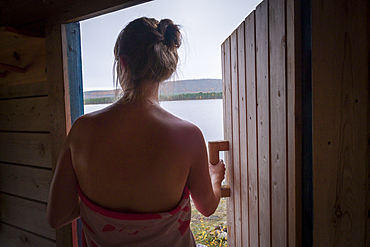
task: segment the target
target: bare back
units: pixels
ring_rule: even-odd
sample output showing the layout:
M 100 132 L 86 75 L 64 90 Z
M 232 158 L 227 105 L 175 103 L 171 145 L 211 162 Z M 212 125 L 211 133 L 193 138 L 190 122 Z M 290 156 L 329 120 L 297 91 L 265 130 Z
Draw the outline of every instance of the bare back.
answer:
M 69 135 L 72 161 L 80 187 L 87 197 L 97 204 L 108 209 L 129 212 L 161 212 L 173 209 L 180 201 L 184 187 L 187 181 L 192 163 L 196 160 L 203 159 L 207 163 L 206 151 L 204 147 L 195 144 L 204 142 L 201 133 L 197 127 L 168 113 L 158 105 L 138 104 L 121 104 L 117 103 L 96 113 L 83 116 L 75 124 Z M 194 157 L 200 154 L 206 157 Z
M 60 151 L 50 188 L 47 210 L 47 218 L 51 227 L 58 228 L 80 217 L 80 202 L 78 185 L 86 196 L 96 204 L 107 209 L 124 212 L 153 213 L 165 212 L 175 208 L 180 201 L 185 185 L 189 187 L 194 204 L 203 215 L 209 216 L 216 210 L 221 194 L 221 183 L 225 173 L 225 165 L 221 162 L 214 166 L 208 164 L 207 152 L 201 131 L 195 126 L 170 114 L 160 107 L 158 101 L 159 84 L 169 78 L 177 68 L 178 58 L 177 50 L 181 44 L 180 28 L 167 18 L 160 21 L 144 17 L 132 21 L 121 31 L 116 41 L 114 51 L 117 79 L 124 93 L 120 101 L 103 110 L 80 117 L 73 125 Z

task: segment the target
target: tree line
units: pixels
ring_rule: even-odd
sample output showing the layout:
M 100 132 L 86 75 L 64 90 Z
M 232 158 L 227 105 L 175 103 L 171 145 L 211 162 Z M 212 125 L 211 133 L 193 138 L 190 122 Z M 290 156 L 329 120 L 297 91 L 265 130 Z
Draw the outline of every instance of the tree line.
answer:
M 192 100 L 213 99 L 222 99 L 222 92 L 214 92 L 204 93 L 201 92 L 197 93 L 178 94 L 174 95 L 160 95 L 159 98 L 160 101 L 169 101 L 188 100 Z M 102 98 L 96 98 L 84 99 L 84 104 L 106 104 L 113 103 L 118 99 L 114 97 L 104 97 Z
M 84 104 L 108 104 L 113 103 L 118 99 L 115 97 L 104 97 L 100 98 L 94 98 L 84 99 Z

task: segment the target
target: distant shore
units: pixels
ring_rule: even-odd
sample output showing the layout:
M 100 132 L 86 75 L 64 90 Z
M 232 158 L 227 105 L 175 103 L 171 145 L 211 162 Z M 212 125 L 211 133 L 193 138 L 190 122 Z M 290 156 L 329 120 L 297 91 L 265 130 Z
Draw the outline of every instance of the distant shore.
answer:
M 200 92 L 198 93 L 188 93 L 184 94 L 168 95 L 160 95 L 159 99 L 161 100 L 159 101 L 170 101 L 189 100 L 193 100 L 214 99 L 222 99 L 222 92 L 210 92 L 202 93 L 204 92 Z M 113 103 L 118 99 L 115 97 L 103 97 L 99 98 L 94 98 L 84 99 L 84 103 L 85 105 L 94 104 L 108 104 Z

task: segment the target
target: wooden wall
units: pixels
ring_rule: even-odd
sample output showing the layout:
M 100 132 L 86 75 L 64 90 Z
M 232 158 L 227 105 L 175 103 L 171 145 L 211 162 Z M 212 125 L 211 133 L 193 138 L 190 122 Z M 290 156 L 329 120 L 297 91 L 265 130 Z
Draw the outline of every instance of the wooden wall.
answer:
M 49 227 L 46 218 L 46 206 L 48 199 L 48 192 L 52 174 L 52 168 L 51 151 L 52 145 L 50 124 L 51 122 L 48 91 L 47 87 L 46 64 L 45 39 L 20 34 L 14 29 L 0 28 L 0 62 L 9 65 L 25 68 L 26 73 L 18 73 L 0 68 L 4 78 L 0 78 L 0 206 L 1 213 L 0 220 L 0 242 L 2 246 L 56 246 L 55 241 L 56 237 L 55 230 Z
M 312 86 L 313 152 L 313 246 L 370 246 L 370 230 L 369 226 L 370 214 L 369 194 L 370 166 L 369 101 L 370 97 L 369 76 L 369 0 L 349 1 L 316 1 L 312 2 Z
M 56 25 L 46 28 L 46 38 L 42 38 L 25 35 L 13 28 L 1 28 L 0 35 L 0 75 L 4 78 L 0 78 L 0 198 L 1 202 L 0 231 L 0 243 L 9 246 L 72 246 L 73 241 L 77 242 L 77 232 L 72 230 L 72 226 L 68 225 L 56 231 L 48 226 L 46 219 L 46 207 L 50 183 L 60 150 L 72 122 L 83 113 L 81 57 L 79 23 L 73 23 L 65 25 Z M 23 73 L 19 73 L 9 70 L 9 65 L 27 70 Z
M 301 120 L 300 82 L 297 71 L 300 69 L 298 55 L 300 25 L 295 24 L 299 21 L 298 6 L 291 0 L 264 0 L 226 40 L 221 46 L 222 54 L 225 139 L 230 142 L 230 150 L 225 158 L 227 165 L 227 179 L 231 188 L 231 196 L 228 200 L 228 246 L 300 246 L 300 179 Z

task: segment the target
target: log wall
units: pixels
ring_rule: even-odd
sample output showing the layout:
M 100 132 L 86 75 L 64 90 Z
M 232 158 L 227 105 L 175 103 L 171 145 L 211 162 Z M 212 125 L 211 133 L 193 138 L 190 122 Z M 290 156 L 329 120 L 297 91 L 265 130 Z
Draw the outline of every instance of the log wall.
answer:
M 18 73 L 0 67 L 0 72 L 3 76 L 0 80 L 0 203 L 1 216 L 0 221 L 0 241 L 2 246 L 56 246 L 56 233 L 48 224 L 46 218 L 46 208 L 50 183 L 52 175 L 51 145 L 49 95 L 47 87 L 45 39 L 19 33 L 15 29 L 1 28 L 0 33 L 0 62 L 25 69 L 26 73 Z
M 77 231 L 73 231 L 70 224 L 56 231 L 49 227 L 46 218 L 46 209 L 50 184 L 61 147 L 73 121 L 83 113 L 81 55 L 79 23 L 73 23 L 65 25 L 56 25 L 46 28 L 46 38 L 33 37 L 28 34 L 24 35 L 14 28 L 2 28 L 0 34 L 2 38 L 0 44 L 0 63 L 17 67 L 26 70 L 19 74 L 5 66 L 0 67 L 0 120 L 0 191 L 1 213 L 0 242 L 10 246 L 73 246 L 73 241 L 77 244 Z

